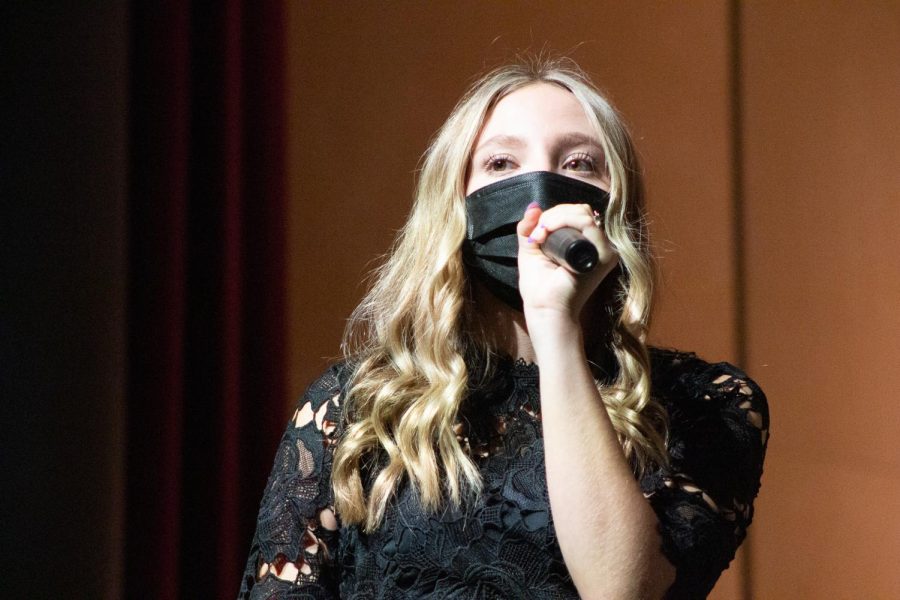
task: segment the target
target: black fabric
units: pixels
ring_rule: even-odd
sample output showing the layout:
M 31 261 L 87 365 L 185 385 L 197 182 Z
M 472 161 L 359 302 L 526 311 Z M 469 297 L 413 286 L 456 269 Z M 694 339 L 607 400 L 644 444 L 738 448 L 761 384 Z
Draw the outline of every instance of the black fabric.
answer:
M 481 188 L 466 197 L 467 233 L 463 246 L 464 261 L 469 271 L 500 299 L 517 310 L 522 310 L 522 300 L 518 290 L 518 244 L 516 226 L 532 202 L 537 202 L 543 211 L 559 204 L 588 204 L 600 214 L 604 213 L 609 202 L 609 193 L 600 188 L 575 178 L 550 172 L 538 171 L 504 179 Z
M 463 509 L 424 514 L 410 489 L 401 487 L 380 528 L 370 536 L 351 526 L 329 531 L 319 516 L 333 505 L 330 477 L 332 451 L 340 436 L 341 396 L 347 373 L 341 364 L 324 374 L 306 393 L 282 441 L 260 511 L 258 524 L 239 598 L 305 598 L 384 599 L 417 598 L 476 599 L 506 598 L 577 599 L 578 595 L 559 550 L 550 509 L 544 469 L 544 449 L 540 420 L 539 375 L 536 365 L 509 361 L 502 363 L 494 377 L 464 401 L 457 429 L 459 441 L 476 463 L 483 475 L 484 491 L 476 503 Z M 704 598 L 733 557 L 752 519 L 752 502 L 758 492 L 769 427 L 765 395 L 745 374 L 727 363 L 708 364 L 692 354 L 652 349 L 654 394 L 669 412 L 671 469 L 657 469 L 640 478 L 641 487 L 659 517 L 664 553 L 677 568 L 677 577 L 668 598 Z M 290 562 L 301 567 L 290 582 L 273 575 L 273 567 Z M 257 577 L 263 564 L 268 574 Z

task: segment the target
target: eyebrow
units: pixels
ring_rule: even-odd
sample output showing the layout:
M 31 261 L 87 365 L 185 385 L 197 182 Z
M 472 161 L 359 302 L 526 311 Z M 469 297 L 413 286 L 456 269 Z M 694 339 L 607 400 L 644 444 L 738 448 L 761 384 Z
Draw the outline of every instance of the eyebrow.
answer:
M 595 137 L 576 132 L 564 134 L 557 139 L 554 144 L 556 149 L 564 148 L 581 145 L 590 145 L 602 149 L 602 146 Z M 477 153 L 486 147 L 493 145 L 514 148 L 521 148 L 527 145 L 524 139 L 516 136 L 502 134 L 498 134 L 485 141 L 476 148 L 473 154 Z
M 526 145 L 525 141 L 521 138 L 515 136 L 503 134 L 498 134 L 485 141 L 476 148 L 473 154 L 480 151 L 487 146 L 496 145 L 507 147 L 520 148 Z
M 603 148 L 599 141 L 593 136 L 583 134 L 576 132 L 571 133 L 565 134 L 558 139 L 556 144 L 557 148 L 562 148 L 580 145 L 590 145 L 599 148 Z

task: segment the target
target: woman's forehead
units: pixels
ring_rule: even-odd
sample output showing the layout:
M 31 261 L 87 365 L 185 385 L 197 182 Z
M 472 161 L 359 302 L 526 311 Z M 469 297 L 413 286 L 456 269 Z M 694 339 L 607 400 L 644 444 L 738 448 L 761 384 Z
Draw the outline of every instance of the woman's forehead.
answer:
M 499 100 L 488 115 L 478 137 L 476 148 L 490 141 L 509 144 L 522 143 L 537 136 L 556 135 L 581 135 L 594 138 L 594 129 L 581 104 L 571 92 L 557 85 L 542 82 L 527 85 L 512 92 Z

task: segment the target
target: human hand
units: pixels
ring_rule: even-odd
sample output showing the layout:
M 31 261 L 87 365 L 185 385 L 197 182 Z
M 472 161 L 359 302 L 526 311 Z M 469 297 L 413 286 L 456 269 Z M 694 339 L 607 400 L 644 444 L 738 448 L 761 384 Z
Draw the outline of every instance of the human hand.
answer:
M 517 228 L 519 244 L 518 261 L 520 277 L 519 288 L 527 321 L 562 318 L 576 323 L 583 307 L 593 292 L 618 263 L 618 255 L 603 230 L 598 226 L 592 208 L 586 204 L 559 204 L 543 212 L 535 202 L 526 211 Z M 568 226 L 579 231 L 597 248 L 599 260 L 595 268 L 588 273 L 578 274 L 553 261 L 542 252 L 541 247 L 551 232 Z

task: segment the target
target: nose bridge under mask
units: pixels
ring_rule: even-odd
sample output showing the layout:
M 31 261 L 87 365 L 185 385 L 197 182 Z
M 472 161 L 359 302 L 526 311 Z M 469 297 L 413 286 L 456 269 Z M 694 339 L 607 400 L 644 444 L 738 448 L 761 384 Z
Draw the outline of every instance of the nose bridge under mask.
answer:
M 605 210 L 609 200 L 608 193 L 600 188 L 580 180 L 550 172 L 536 171 L 505 179 L 478 189 L 465 198 L 467 217 L 467 238 L 476 239 L 496 229 L 499 225 L 519 222 L 530 203 L 537 202 L 543 211 L 559 204 L 589 204 L 601 213 Z

